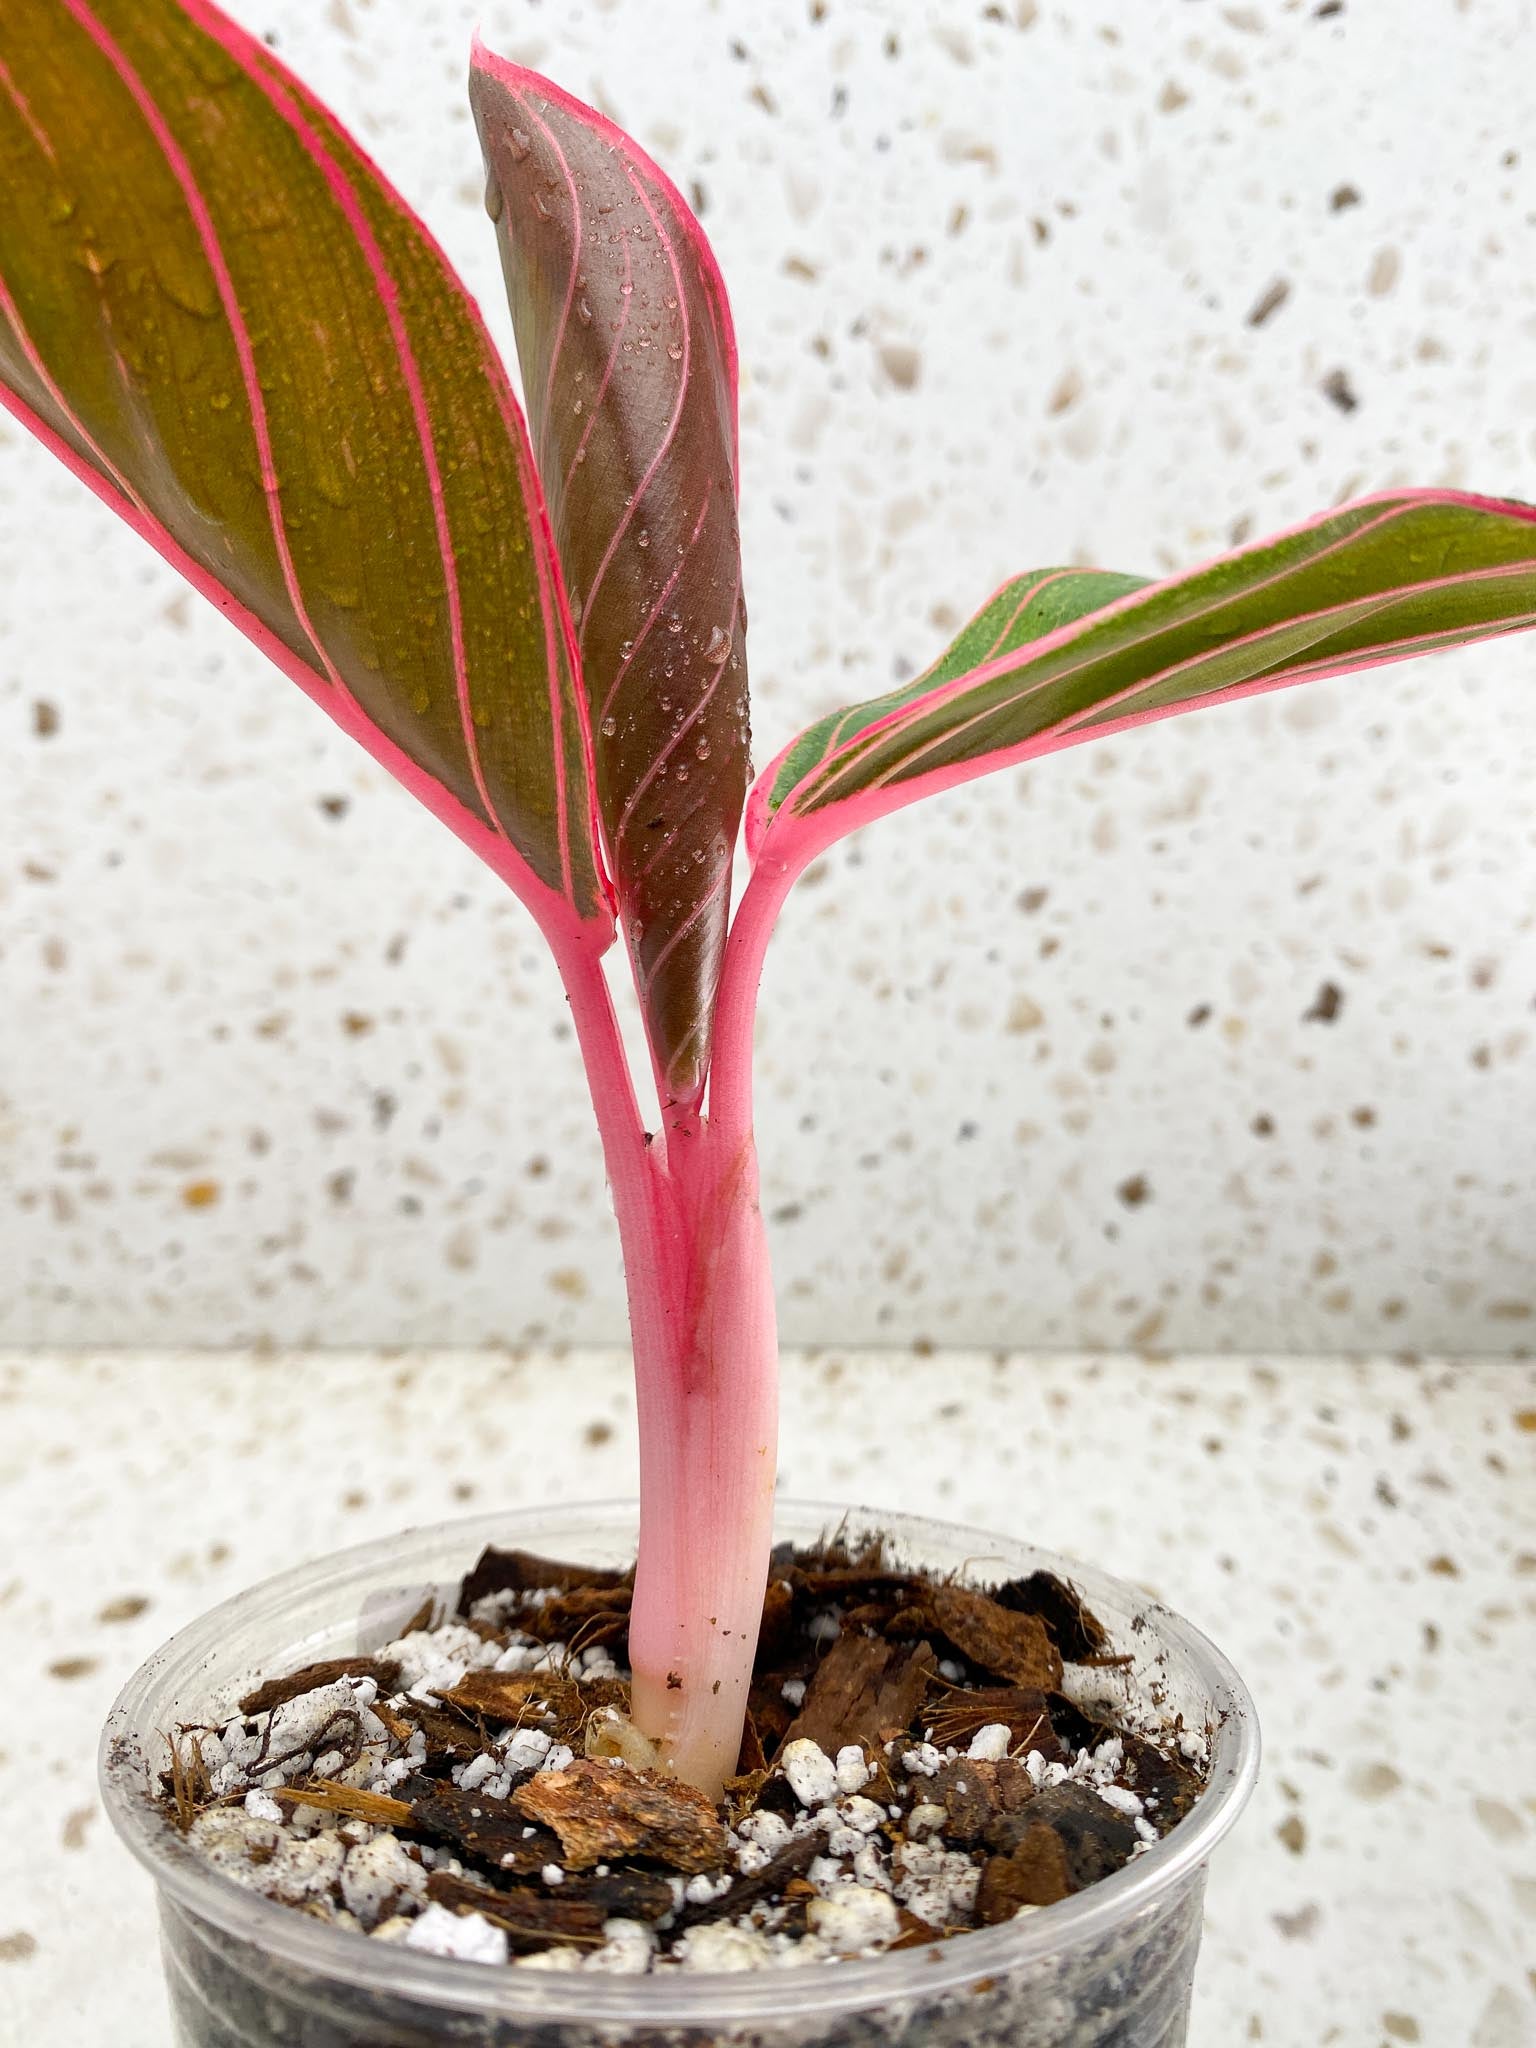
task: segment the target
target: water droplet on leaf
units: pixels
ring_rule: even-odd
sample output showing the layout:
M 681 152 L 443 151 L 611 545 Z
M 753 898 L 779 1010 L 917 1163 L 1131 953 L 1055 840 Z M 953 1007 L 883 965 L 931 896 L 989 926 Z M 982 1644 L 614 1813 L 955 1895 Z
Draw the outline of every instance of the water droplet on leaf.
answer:
M 610 714 L 601 721 L 600 730 L 605 737 L 613 737 L 617 731 L 617 720 Z
M 530 137 L 523 131 L 515 127 L 509 131 L 508 141 L 510 152 L 516 162 L 525 161 L 531 152 Z
M 712 664 L 718 665 L 724 662 L 731 651 L 731 636 L 717 624 L 712 630 L 710 638 L 704 650 L 706 660 Z
M 650 539 L 648 529 L 641 528 L 637 536 L 637 546 L 643 549 L 649 547 Z
M 488 175 L 484 193 L 484 210 L 492 222 L 498 221 L 501 217 L 504 205 L 504 197 L 501 187 L 493 176 Z
M 588 302 L 585 298 L 579 298 L 577 304 L 578 318 L 583 326 L 590 326 L 593 317 L 592 311 Z
M 708 759 L 710 755 L 710 744 L 707 738 L 701 737 L 695 745 L 695 755 L 698 760 L 703 761 Z
M 532 205 L 535 215 L 542 221 L 549 221 L 552 217 L 552 211 L 544 197 L 541 193 L 535 192 L 532 197 Z
M 683 350 L 680 344 L 670 343 L 667 348 L 667 354 L 671 360 L 678 361 L 682 360 Z

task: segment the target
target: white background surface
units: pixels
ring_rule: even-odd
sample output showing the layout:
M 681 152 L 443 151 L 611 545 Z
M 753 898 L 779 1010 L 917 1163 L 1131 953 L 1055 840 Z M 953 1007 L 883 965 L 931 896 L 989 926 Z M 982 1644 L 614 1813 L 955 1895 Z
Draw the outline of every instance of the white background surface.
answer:
M 1030 1538 L 1148 1586 L 1221 1643 L 1259 1701 L 1266 1757 L 1254 1802 L 1213 1862 L 1190 2048 L 1527 2048 L 1536 2036 L 1536 1995 L 1527 1976 L 1536 1911 L 1536 1788 L 1529 1702 L 1536 1691 L 1536 1517 L 1531 1480 L 1536 1374 L 1530 1366 L 1286 1360 L 941 1359 L 864 1354 L 794 1360 L 787 1375 L 782 1485 L 799 1498 L 870 1501 Z M 0 2048 L 168 2048 L 149 1883 L 109 1837 L 92 1782 L 95 1735 L 121 1681 L 174 1628 L 262 1577 L 337 1547 L 458 1514 L 618 1495 L 634 1485 L 632 1404 L 623 1356 L 195 1357 L 0 1358 L 0 1937 Z
M 744 508 L 759 760 L 812 715 L 916 670 L 1006 573 L 1065 558 L 1145 571 L 1191 562 L 1359 491 L 1412 480 L 1536 494 L 1536 183 L 1524 0 L 1357 0 L 1321 19 L 1310 0 L 1098 0 L 758 8 L 690 0 L 241 0 L 235 10 L 340 105 L 505 323 L 462 81 L 470 26 L 615 113 L 703 200 L 734 294 L 743 355 Z M 792 903 L 766 977 L 760 1126 L 787 1335 L 799 1341 L 1512 1349 L 1532 1330 L 1536 1065 L 1536 647 L 1518 642 L 1115 739 L 906 814 L 838 851 Z M 517 905 L 47 458 L 8 426 L 0 441 L 0 1342 L 617 1342 L 623 1302 L 598 1160 L 555 982 Z M 1302 1021 L 1326 981 L 1344 998 L 1333 1024 Z M 1290 295 L 1258 328 L 1246 316 L 1278 280 Z M 1359 401 L 1345 414 L 1321 390 L 1338 370 Z

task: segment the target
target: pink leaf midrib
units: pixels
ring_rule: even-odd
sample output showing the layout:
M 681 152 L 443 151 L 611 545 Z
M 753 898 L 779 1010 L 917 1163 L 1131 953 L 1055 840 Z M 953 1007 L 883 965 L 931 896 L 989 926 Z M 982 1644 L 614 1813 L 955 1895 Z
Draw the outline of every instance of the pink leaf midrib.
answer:
M 525 425 L 501 360 L 477 306 L 426 229 L 396 196 L 366 154 L 345 135 L 340 139 L 419 236 L 426 251 L 460 299 L 477 342 L 517 466 L 541 597 L 558 840 L 564 894 L 575 909 L 574 869 L 561 681 L 561 646 L 563 642 L 580 723 L 588 793 L 589 851 L 600 897 L 609 889 L 598 851 L 592 745 L 579 688 L 568 604 L 557 566 L 545 499 L 531 456 Z M 318 163 L 381 286 L 380 291 L 417 423 L 449 601 L 456 692 L 466 750 L 475 786 L 492 828 L 511 846 L 510 833 L 488 791 L 473 720 L 456 558 L 424 388 L 399 306 L 399 290 L 347 179 L 292 107 L 307 102 L 311 113 L 335 126 L 333 119 L 298 80 L 279 70 L 264 46 L 257 45 L 202 0 L 186 0 L 192 9 L 206 17 L 203 25 L 237 61 L 246 61 L 260 86 Z
M 4 278 L 0 275 L 0 313 L 12 331 L 25 359 L 47 396 L 104 476 L 140 511 L 148 510 L 144 500 L 129 480 L 110 458 L 56 382 L 24 320 L 22 313 Z
M 630 161 L 623 166 L 638 197 L 651 219 L 673 275 L 677 293 L 683 352 L 680 364 L 677 393 L 672 415 L 642 478 L 625 505 L 587 589 L 582 594 L 582 621 L 577 643 L 583 647 L 593 613 L 595 597 L 656 474 L 677 436 L 687 395 L 691 365 L 691 326 L 684 283 L 670 239 L 644 191 Z
M 185 548 L 158 518 L 120 500 L 112 483 L 11 389 L 0 383 L 0 404 L 46 447 L 60 463 L 150 546 L 338 726 L 466 845 L 498 873 L 529 910 L 552 944 L 568 952 L 600 952 L 612 938 L 612 928 L 582 919 L 570 900 L 545 884 L 522 855 L 382 731 L 349 695 L 333 690 L 322 675 Z
M 251 341 L 212 215 L 187 158 L 155 100 L 138 73 L 84 0 L 62 0 L 62 4 L 107 60 L 134 101 L 180 189 L 211 270 L 230 330 L 250 412 L 269 524 L 289 604 L 316 657 L 316 667 L 340 694 L 350 695 L 309 617 L 293 560 L 284 518 L 264 400 L 259 384 Z
M 1518 563 L 1494 569 L 1461 572 L 1347 600 L 1254 631 L 1198 653 L 1144 678 L 1064 721 L 1056 728 L 1069 730 L 1106 709 L 1131 700 L 1216 657 L 1255 644 L 1293 627 L 1316 625 L 1321 639 L 1343 622 L 1342 614 L 1359 614 L 1359 624 L 1401 602 L 1438 589 L 1533 575 L 1536 563 Z M 875 778 L 878 786 L 904 776 L 913 763 L 1001 711 L 1009 710 L 1030 695 L 1092 667 L 1095 656 L 1071 669 L 1057 672 L 931 740 Z
M 462 731 L 473 782 L 492 829 L 505 839 L 510 837 L 487 787 L 473 720 L 463 623 L 462 598 L 442 478 L 424 386 L 399 303 L 399 289 L 376 238 L 344 174 L 278 81 L 262 72 L 257 80 L 266 98 L 294 134 L 322 176 L 366 262 L 382 306 L 416 430 L 431 506 L 449 616 L 450 652 Z
M 648 994 L 662 968 L 711 908 L 730 880 L 731 864 L 728 858 L 718 863 L 717 871 L 709 887 L 699 898 L 686 917 L 669 936 L 666 942 L 643 972 L 640 982 L 641 994 Z
M 585 231 L 579 191 L 565 155 L 548 123 L 533 109 L 527 95 L 515 87 L 508 87 L 511 96 L 544 135 L 557 162 L 566 185 L 572 210 L 571 260 L 561 312 L 551 349 L 545 378 L 544 415 L 546 429 L 540 440 L 547 440 L 547 424 L 553 419 L 555 387 L 560 358 L 563 353 L 580 270 Z
M 1424 506 L 1453 506 L 1536 522 L 1536 509 L 1478 494 L 1437 490 L 1401 490 L 1381 493 L 1294 524 L 1254 544 L 1253 553 L 1314 531 L 1345 509 L 1359 510 L 1374 505 L 1386 507 L 1388 513 Z M 772 789 L 781 768 L 800 741 L 794 738 L 783 747 L 757 779 L 748 806 L 748 838 L 754 851 L 761 848 L 775 820 L 795 810 L 797 796 L 832 771 L 832 751 L 822 752 L 778 802 L 772 802 Z M 1127 594 L 1079 619 L 1071 621 L 1030 644 L 1030 659 L 1041 658 L 1081 637 L 1101 623 L 1134 610 L 1185 581 L 1236 557 L 1228 555 L 1214 558 Z M 936 689 L 920 702 L 929 709 L 954 690 L 965 689 L 1010 671 L 1012 655 L 991 665 L 991 674 L 976 668 Z M 886 713 L 856 734 L 841 751 L 849 758 L 860 743 L 916 711 L 914 706 L 906 703 Z
M 922 698 L 899 708 L 867 726 L 841 749 L 842 761 L 831 754 L 824 755 L 786 796 L 778 810 L 791 806 L 800 790 L 813 782 L 826 790 L 837 776 L 848 773 L 876 738 L 902 723 L 915 723 L 953 698 L 1011 673 L 1017 662 L 1011 654 L 943 684 Z M 1378 502 L 1386 508 L 1377 515 L 1299 562 L 1282 565 L 1271 574 L 1179 617 L 1180 626 L 1206 617 L 1315 565 L 1424 505 L 1463 501 L 1437 493 L 1397 493 L 1359 502 L 1363 506 Z M 1034 642 L 1026 659 L 1030 665 L 1091 632 L 1111 618 L 1133 612 L 1202 571 L 1195 570 L 1134 592 Z M 930 742 L 906 760 L 915 760 L 996 711 L 1012 708 L 1030 695 L 1081 672 L 1100 657 L 1092 653 L 1081 662 L 1025 683 L 1021 690 Z M 1332 513 L 1257 545 L 1262 548 L 1313 530 L 1338 513 Z M 1497 501 L 1465 500 L 1474 509 L 1509 510 Z M 1411 586 L 1400 586 L 1391 597 L 1411 594 Z M 1260 637 L 1276 628 L 1266 627 L 1249 637 Z M 1465 580 L 1458 576 L 1436 580 L 1447 583 Z M 1355 606 L 1367 600 L 1358 597 L 1347 602 Z M 841 801 L 834 793 L 827 801 Z M 1145 679 L 1137 688 L 1150 687 Z
M 861 731 L 847 744 L 844 764 L 824 756 L 828 783 L 853 762 L 855 749 L 860 757 L 875 739 L 902 723 L 914 724 L 951 701 L 1012 672 L 1019 656 L 1015 653 L 981 665 L 946 682 Z M 1304 567 L 1309 568 L 1390 521 L 1396 511 L 1391 509 L 1308 557 L 1304 564 L 1288 564 L 1238 592 L 1225 594 L 1196 610 L 1182 614 L 1177 622 L 1180 626 L 1205 618 L 1234 602 L 1269 588 Z M 1083 637 L 1113 616 L 1134 612 L 1153 597 L 1161 594 L 1180 578 L 1128 594 L 1124 599 L 1068 623 L 1058 635 L 1049 635 L 1021 650 L 1026 665 L 1044 658 L 1058 647 Z M 1004 699 L 944 734 L 944 742 L 967 730 L 993 712 L 1011 709 L 1029 696 L 1091 668 L 1099 656 L 1092 653 L 1079 663 L 1027 682 L 1014 696 Z M 926 746 L 910 759 L 920 758 Z

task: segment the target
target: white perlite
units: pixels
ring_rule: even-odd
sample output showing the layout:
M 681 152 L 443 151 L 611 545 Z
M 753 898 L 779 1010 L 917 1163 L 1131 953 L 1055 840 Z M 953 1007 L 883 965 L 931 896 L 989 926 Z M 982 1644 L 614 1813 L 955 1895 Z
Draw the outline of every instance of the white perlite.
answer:
M 772 1967 L 777 1959 L 773 1943 L 767 1935 L 754 1928 L 721 1920 L 693 1928 L 682 1937 L 674 1952 L 678 1964 L 684 1970 L 703 1973 L 735 1973 Z
M 383 1701 L 372 1678 L 331 1680 L 276 1706 L 191 1735 L 222 1803 L 198 1815 L 188 1840 L 233 1881 L 361 1936 L 466 1960 L 532 1969 L 626 1975 L 674 1969 L 701 1973 L 790 1968 L 876 1953 L 899 1937 L 905 1910 L 940 1930 L 970 1921 L 982 1856 L 944 1841 L 948 1814 L 928 1782 L 947 1766 L 956 1791 L 966 1791 L 966 1760 L 986 1769 L 1010 1755 L 1008 1725 L 986 1723 L 964 1748 L 892 1740 L 885 1749 L 892 1804 L 869 1796 L 884 1774 L 857 1743 L 828 1752 L 803 1737 L 784 1745 L 778 1760 L 795 1805 L 789 1814 L 760 1808 L 736 1822 L 725 1869 L 669 1878 L 673 1911 L 654 1926 L 617 1918 L 605 1923 L 602 1942 L 511 1957 L 504 1930 L 480 1914 L 459 1915 L 427 1900 L 428 1873 L 478 1877 L 447 1841 L 404 1843 L 391 1829 L 304 1802 L 303 1787 L 313 1777 L 332 1777 L 365 1791 L 386 1792 L 422 1769 L 429 1756 L 423 1730 L 401 1730 L 399 1714 L 468 1668 L 506 1667 L 507 1649 L 452 1623 L 402 1636 L 385 1651 L 400 1662 L 403 1691 Z M 573 1763 L 572 1750 L 550 1732 L 559 1719 L 534 1691 L 525 1709 L 529 1724 L 482 1735 L 452 1766 L 452 1782 L 478 1813 L 494 1813 L 516 1785 Z M 1036 1789 L 1075 1782 L 1134 1824 L 1142 1848 L 1156 1840 L 1156 1802 L 1124 1787 L 1124 1743 L 1113 1737 L 1058 1764 L 1032 1751 L 1022 1761 Z M 731 1891 L 797 1840 L 815 1852 L 803 1871 L 811 1889 L 803 1925 L 787 1926 L 783 1898 L 732 1909 Z M 679 1933 L 676 1916 L 714 1908 L 722 1917 Z M 568 1879 L 561 1862 L 540 1867 L 541 1884 L 553 1890 Z M 527 1667 L 559 1646 L 512 1644 Z M 592 1673 L 607 1676 L 608 1665 L 586 1656 Z
M 404 1945 L 427 1953 L 490 1965 L 504 1965 L 509 1957 L 506 1932 L 477 1913 L 457 1914 L 433 1902 L 410 1925 L 404 1936 Z
M 876 1949 L 897 1937 L 901 1923 L 893 1900 L 885 1891 L 855 1884 L 843 1886 L 828 1896 L 816 1898 L 807 1906 L 807 1922 L 813 1932 L 838 1953 L 848 1955 Z
M 978 1867 L 965 1852 L 946 1849 L 940 1843 L 906 1843 L 896 1851 L 895 1897 L 919 1918 L 934 1926 L 951 1925 L 968 1918 L 974 1905 L 980 1875 Z
M 805 1738 L 798 1738 L 786 1745 L 781 1760 L 784 1775 L 802 1807 L 822 1807 L 836 1800 L 839 1790 L 837 1771 L 833 1762 L 815 1742 Z
M 344 1903 L 365 1928 L 372 1928 L 388 1914 L 394 1914 L 402 1905 L 425 1898 L 427 1875 L 425 1868 L 413 1859 L 395 1836 L 382 1832 L 348 1851 L 339 1877 Z
M 362 1769 L 370 1776 L 384 1757 L 388 1731 L 371 1710 L 378 1688 L 372 1679 L 343 1678 L 295 1697 L 274 1709 L 255 1733 L 247 1731 L 257 1724 L 240 1715 L 228 1722 L 219 1737 L 206 1733 L 199 1743 L 203 1760 L 209 1767 L 211 1790 L 221 1798 L 255 1786 L 270 1789 L 316 1774 L 317 1764 L 329 1755 L 333 1770 L 341 1763 L 337 1740 L 362 1738 Z
M 492 1755 L 483 1752 L 468 1763 L 453 1770 L 453 1780 L 463 1792 L 472 1792 L 485 1786 L 488 1781 L 498 1776 L 496 1761 Z
M 859 1793 L 874 1775 L 873 1767 L 868 1763 L 861 1745 L 851 1744 L 839 1748 L 835 1762 L 836 1777 L 839 1790 L 849 1795 Z
M 595 1973 L 624 1974 L 644 1974 L 651 1969 L 657 1946 L 656 1936 L 644 1923 L 614 1917 L 603 1923 L 604 1945 L 583 1960 L 583 1967 Z
M 902 1769 L 911 1775 L 935 1776 L 945 1759 L 942 1753 L 932 1743 L 924 1742 L 910 1747 L 902 1757 Z
M 241 1885 L 292 1905 L 324 1897 L 334 1887 L 344 1864 L 347 1846 L 334 1834 L 321 1833 L 301 1838 L 281 1826 L 248 1815 L 243 1808 L 213 1808 L 195 1818 L 187 1838 L 213 1866 Z
M 536 1771 L 547 1761 L 553 1740 L 547 1732 L 532 1728 L 517 1728 L 503 1740 L 502 1757 L 507 1770 L 517 1772 Z
M 968 1760 L 1001 1761 L 1008 1757 L 1012 1743 L 1012 1731 L 1006 1723 L 989 1723 L 980 1728 L 972 1738 L 967 1751 Z

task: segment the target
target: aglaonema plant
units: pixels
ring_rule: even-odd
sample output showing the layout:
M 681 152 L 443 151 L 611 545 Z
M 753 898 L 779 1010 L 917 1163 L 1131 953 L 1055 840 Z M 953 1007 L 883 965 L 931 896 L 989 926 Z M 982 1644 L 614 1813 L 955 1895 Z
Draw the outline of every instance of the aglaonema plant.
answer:
M 751 1038 L 763 954 L 784 896 L 813 857 L 850 830 L 973 777 L 1169 714 L 1509 632 L 1536 622 L 1536 513 L 1524 505 L 1449 491 L 1384 492 L 1164 581 L 1061 567 L 1007 582 L 916 682 L 827 716 L 787 744 L 751 787 L 737 484 L 737 358 L 725 286 L 700 228 L 674 186 L 632 139 L 552 83 L 475 46 L 469 84 L 514 321 L 528 425 L 473 302 L 428 233 L 334 117 L 265 49 L 203 0 L 33 0 L 0 7 L 0 395 L 21 420 L 505 881 L 539 924 L 566 987 L 599 1127 L 627 1274 L 641 1436 L 641 1532 L 630 1636 L 634 1722 L 662 1765 L 715 1793 L 735 1765 L 769 1559 L 777 1415 L 775 1318 L 753 1136 Z M 659 1106 L 651 1134 L 622 1048 L 603 956 L 621 930 L 638 992 Z M 750 871 L 731 917 L 734 858 L 743 820 Z

